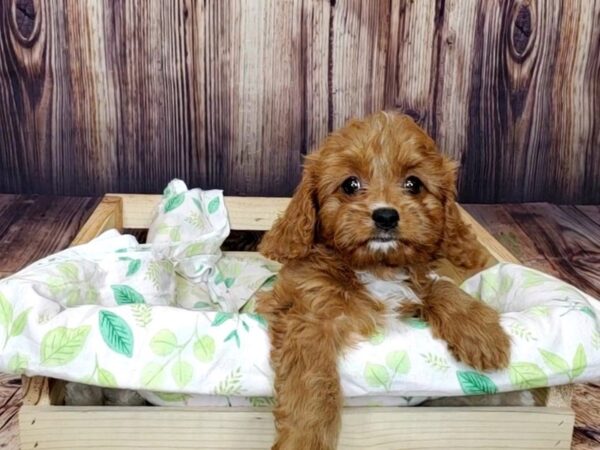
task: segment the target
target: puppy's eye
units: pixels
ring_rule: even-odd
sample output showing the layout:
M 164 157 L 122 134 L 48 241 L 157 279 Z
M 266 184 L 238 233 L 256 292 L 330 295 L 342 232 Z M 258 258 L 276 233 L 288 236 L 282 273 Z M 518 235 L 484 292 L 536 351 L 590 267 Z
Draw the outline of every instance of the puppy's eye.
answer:
M 414 176 L 410 176 L 405 180 L 404 184 L 404 188 L 410 193 L 414 195 L 418 194 L 422 191 L 423 184 L 420 179 Z
M 351 195 L 355 194 L 361 187 L 361 183 L 357 177 L 349 177 L 343 182 L 341 186 L 343 190 L 346 194 Z

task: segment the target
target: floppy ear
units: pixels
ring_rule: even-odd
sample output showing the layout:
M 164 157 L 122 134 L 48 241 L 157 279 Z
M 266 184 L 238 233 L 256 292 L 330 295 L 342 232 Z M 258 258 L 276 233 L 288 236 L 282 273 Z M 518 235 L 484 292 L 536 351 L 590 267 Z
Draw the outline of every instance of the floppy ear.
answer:
M 313 175 L 313 162 L 309 159 L 304 170 L 303 177 L 283 215 L 277 219 L 270 231 L 265 234 L 258 249 L 265 257 L 281 262 L 304 257 L 308 254 L 313 244 L 317 219 L 315 192 L 315 183 Z
M 456 181 L 457 163 L 444 157 L 444 163 L 447 173 L 445 182 L 446 186 L 444 190 L 445 204 L 445 224 L 444 235 L 441 249 L 442 251 L 442 256 L 446 257 L 452 264 L 469 269 L 485 266 L 488 257 L 469 226 L 462 220 L 456 201 L 456 189 L 455 185 Z

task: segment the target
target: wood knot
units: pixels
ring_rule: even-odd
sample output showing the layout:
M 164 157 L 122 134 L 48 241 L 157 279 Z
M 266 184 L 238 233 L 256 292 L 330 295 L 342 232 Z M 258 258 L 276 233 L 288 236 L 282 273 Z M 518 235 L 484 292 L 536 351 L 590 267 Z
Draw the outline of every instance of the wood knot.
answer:
M 516 7 L 516 12 L 513 16 L 510 38 L 510 47 L 512 56 L 518 61 L 521 62 L 527 57 L 532 47 L 533 37 L 532 14 L 528 4 L 521 4 Z
M 12 20 L 9 20 L 10 29 L 17 42 L 22 46 L 26 48 L 32 48 L 36 42 L 41 28 L 40 24 L 41 18 L 39 8 L 39 3 L 35 0 L 13 0 L 12 7 Z

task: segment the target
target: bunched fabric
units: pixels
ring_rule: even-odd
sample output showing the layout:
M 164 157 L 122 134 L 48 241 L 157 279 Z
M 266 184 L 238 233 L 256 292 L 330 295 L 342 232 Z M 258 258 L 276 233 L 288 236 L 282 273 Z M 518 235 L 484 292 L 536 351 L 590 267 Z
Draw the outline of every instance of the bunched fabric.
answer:
M 0 371 L 39 375 L 104 386 L 141 390 L 152 402 L 166 404 L 210 404 L 263 406 L 271 403 L 272 383 L 266 322 L 253 311 L 253 299 L 257 291 L 269 288 L 277 267 L 259 258 L 227 257 L 218 250 L 230 230 L 221 191 L 188 190 L 178 179 L 168 185 L 149 231 L 149 244 L 138 244 L 134 238 L 112 230 L 85 245 L 72 248 L 42 260 L 0 282 Z M 512 359 L 508 370 L 481 374 L 451 358 L 444 342 L 433 338 L 426 323 L 415 320 L 402 321 L 394 330 L 376 335 L 346 353 L 339 362 L 343 390 L 349 404 L 415 404 L 427 397 L 486 394 L 600 379 L 600 309 L 594 298 L 555 278 L 515 264 L 498 264 L 467 280 L 461 288 L 502 312 L 502 324 L 513 341 Z

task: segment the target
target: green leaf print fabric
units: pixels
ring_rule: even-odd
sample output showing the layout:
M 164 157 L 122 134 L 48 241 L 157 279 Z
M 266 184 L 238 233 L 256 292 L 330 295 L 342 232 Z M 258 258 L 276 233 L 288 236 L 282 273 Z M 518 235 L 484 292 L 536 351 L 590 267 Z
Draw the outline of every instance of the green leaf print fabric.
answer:
M 188 190 L 181 180 L 173 180 L 165 190 L 162 201 L 157 205 L 147 244 L 138 244 L 135 238 L 111 230 L 86 245 L 71 248 L 41 260 L 17 274 L 0 281 L 0 371 L 41 375 L 104 386 L 137 389 L 153 403 L 272 406 L 272 373 L 269 363 L 269 346 L 266 320 L 252 311 L 256 292 L 271 288 L 277 266 L 262 259 L 231 257 L 221 253 L 220 247 L 230 230 L 221 191 Z M 571 286 L 545 274 L 514 264 L 497 264 L 466 281 L 461 288 L 500 311 L 502 324 L 514 343 L 509 369 L 483 374 L 453 359 L 444 342 L 433 337 L 426 323 L 402 320 L 390 331 L 382 331 L 346 352 L 338 363 L 347 404 L 416 404 L 426 397 L 487 394 L 552 385 L 583 382 L 600 379 L 600 310 L 597 301 Z

